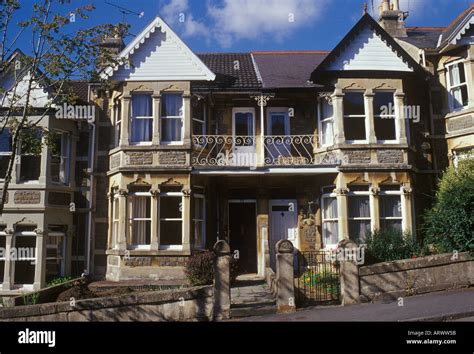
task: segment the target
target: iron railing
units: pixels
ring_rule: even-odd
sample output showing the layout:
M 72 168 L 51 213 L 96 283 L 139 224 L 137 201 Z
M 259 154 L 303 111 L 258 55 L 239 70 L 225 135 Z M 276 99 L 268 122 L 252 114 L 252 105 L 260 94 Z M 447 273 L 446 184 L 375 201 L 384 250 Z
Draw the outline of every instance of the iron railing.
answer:
M 257 136 L 211 135 L 194 135 L 192 139 L 193 144 L 192 163 L 195 166 L 255 166 L 259 164 L 258 155 L 259 150 L 257 144 L 261 138 Z M 296 166 L 313 165 L 315 161 L 314 153 L 317 143 L 317 136 L 313 135 L 286 135 L 276 136 L 263 136 L 263 147 L 264 155 L 260 164 L 266 166 Z
M 339 304 L 341 300 L 340 279 L 340 267 L 339 262 L 332 251 L 310 251 L 308 252 L 298 252 L 298 266 L 295 279 L 295 293 L 297 306 L 320 304 Z

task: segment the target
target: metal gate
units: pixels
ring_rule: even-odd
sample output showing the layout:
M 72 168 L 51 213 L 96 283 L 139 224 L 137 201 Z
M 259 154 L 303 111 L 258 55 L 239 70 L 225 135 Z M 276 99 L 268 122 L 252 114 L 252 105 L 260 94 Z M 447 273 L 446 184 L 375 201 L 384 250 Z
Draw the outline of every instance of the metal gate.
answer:
M 313 305 L 319 305 L 338 304 L 341 302 L 340 279 L 340 266 L 335 253 L 330 251 L 308 251 L 304 252 L 298 252 L 298 260 L 295 281 L 296 306 Z

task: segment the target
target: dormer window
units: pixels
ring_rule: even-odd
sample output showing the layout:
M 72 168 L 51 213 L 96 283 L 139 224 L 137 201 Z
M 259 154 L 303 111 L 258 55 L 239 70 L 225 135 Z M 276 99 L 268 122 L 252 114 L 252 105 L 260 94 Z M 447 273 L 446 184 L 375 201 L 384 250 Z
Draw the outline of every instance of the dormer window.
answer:
M 182 142 L 183 134 L 183 119 L 184 115 L 183 108 L 183 97 L 181 93 L 163 93 L 161 101 L 161 142 L 164 144 L 174 144 Z
M 450 63 L 446 65 L 447 73 L 447 83 L 449 98 L 449 104 L 450 110 L 459 110 L 468 105 L 468 91 L 465 73 L 465 70 L 463 61 L 455 61 L 457 62 Z
M 132 113 L 131 126 L 131 144 L 151 143 L 152 139 L 153 129 L 153 113 L 152 98 L 151 94 L 133 94 L 132 96 L 131 115 Z

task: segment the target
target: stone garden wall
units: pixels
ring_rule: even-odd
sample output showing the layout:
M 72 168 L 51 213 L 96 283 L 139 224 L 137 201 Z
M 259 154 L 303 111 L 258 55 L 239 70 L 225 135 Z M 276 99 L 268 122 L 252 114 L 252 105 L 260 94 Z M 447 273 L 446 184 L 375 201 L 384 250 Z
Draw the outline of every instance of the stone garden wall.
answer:
M 0 321 L 61 321 L 65 322 L 82 321 L 211 321 L 213 316 L 214 290 L 212 285 L 184 289 L 133 293 L 135 294 L 90 299 L 67 302 L 50 303 L 34 305 L 20 306 L 0 309 Z

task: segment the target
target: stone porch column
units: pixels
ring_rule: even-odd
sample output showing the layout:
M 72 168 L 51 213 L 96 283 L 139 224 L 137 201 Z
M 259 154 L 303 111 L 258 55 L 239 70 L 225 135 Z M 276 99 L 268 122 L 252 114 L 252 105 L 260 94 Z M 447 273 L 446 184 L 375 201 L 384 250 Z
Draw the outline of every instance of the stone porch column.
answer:
M 365 126 L 367 137 L 369 144 L 373 144 L 377 143 L 377 138 L 375 132 L 374 112 L 373 103 L 374 97 L 375 95 L 371 89 L 367 89 L 364 95 L 364 99 L 365 113 L 366 114 L 365 121 Z
M 343 119 L 344 112 L 343 111 L 343 99 L 344 95 L 341 89 L 337 88 L 331 96 L 333 106 L 334 128 L 334 144 L 344 144 L 345 142 L 344 126 Z
M 395 122 L 396 138 L 399 144 L 407 144 L 406 127 L 406 120 L 404 107 L 405 105 L 404 103 L 405 95 L 402 91 L 397 90 L 395 94 L 395 113 L 396 117 Z
M 128 223 L 127 206 L 127 201 L 128 191 L 124 189 L 121 189 L 118 191 L 119 195 L 119 216 L 118 235 L 118 239 L 117 241 L 119 250 L 125 252 L 127 248 L 127 227 Z
M 379 200 L 379 188 L 377 184 L 373 184 L 370 189 L 370 193 L 369 200 L 370 205 L 371 225 L 371 231 L 373 232 L 380 229 Z
M 42 229 L 35 229 L 36 237 L 36 252 L 35 271 L 33 289 L 38 291 L 45 284 L 46 262 L 46 248 L 44 244 L 45 240 L 44 233 Z
M 188 186 L 188 188 L 183 189 L 183 206 L 182 204 L 183 212 L 183 252 L 191 252 L 190 231 L 190 224 L 192 219 L 191 216 L 191 191 Z
M 124 146 L 129 145 L 130 120 L 131 120 L 130 112 L 131 96 L 129 95 L 124 95 L 122 98 L 122 108 L 121 127 L 120 142 L 119 146 Z
M 404 183 L 401 188 L 402 194 L 402 231 L 408 233 L 413 234 L 414 228 L 413 229 L 412 210 L 411 199 L 412 189 L 410 183 Z
M 158 250 L 159 248 L 158 230 L 159 224 L 159 196 L 160 192 L 158 188 L 150 191 L 152 196 L 151 201 L 151 239 L 150 250 Z
M 348 212 L 347 197 L 348 189 L 345 187 L 339 187 L 334 190 L 336 194 L 337 203 L 338 217 L 338 237 L 339 241 L 349 238 L 348 225 Z
M 11 260 L 6 256 L 5 264 L 4 269 L 4 276 L 2 285 L 2 289 L 5 290 L 10 290 L 11 288 L 11 264 L 12 260 Z M 13 229 L 7 229 L 5 230 L 6 234 L 6 243 L 5 247 L 6 255 L 10 255 L 12 245 L 13 235 Z
M 159 145 L 160 143 L 160 139 L 161 119 L 160 121 L 161 113 L 161 95 L 157 94 L 152 95 L 153 103 L 153 129 L 152 144 L 155 145 Z

